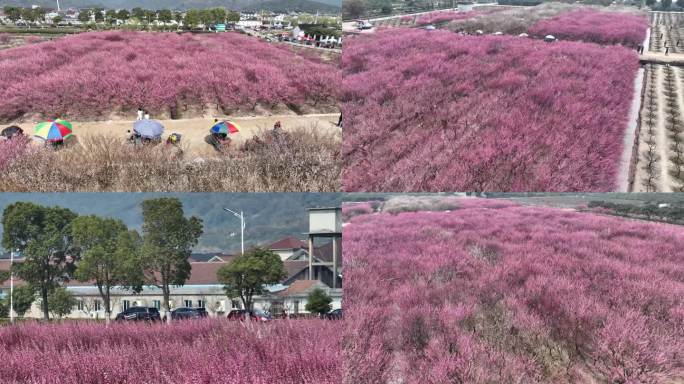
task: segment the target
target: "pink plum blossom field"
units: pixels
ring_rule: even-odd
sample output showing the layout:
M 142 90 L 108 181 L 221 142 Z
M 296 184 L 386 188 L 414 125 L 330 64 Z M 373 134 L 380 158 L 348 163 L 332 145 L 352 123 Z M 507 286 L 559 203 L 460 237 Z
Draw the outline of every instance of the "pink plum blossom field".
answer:
M 252 384 L 338 384 L 341 380 L 341 340 L 338 322 L 321 320 L 274 321 L 268 324 L 248 324 L 216 320 L 176 322 L 171 325 L 155 324 L 115 324 L 107 328 L 102 323 L 75 322 L 49 325 L 34 323 L 0 327 L 0 381 L 4 384 L 62 384 L 71 383 L 88 384 L 105 383 L 128 384 L 195 384 L 199 383 Z
M 310 53 L 297 53 L 287 46 L 269 44 L 253 38 L 235 33 L 213 35 L 131 32 L 92 32 L 73 35 L 50 41 L 0 51 L 0 121 L 11 121 L 27 117 L 82 119 L 108 118 L 112 113 L 133 112 L 142 106 L 156 116 L 192 116 L 192 110 L 211 107 L 225 114 L 269 110 L 276 108 L 304 111 L 336 108 L 341 78 L 336 65 Z
M 532 37 L 542 37 L 550 35 L 562 40 L 575 40 L 606 45 L 611 44 L 618 44 L 635 47 L 645 41 L 648 24 L 648 19 L 644 16 L 621 12 L 606 12 L 590 9 L 581 9 L 573 11 L 566 12 L 554 17 L 542 20 L 534 24 L 527 30 Z
M 558 42 L 550 44 L 537 40 L 506 36 L 459 36 L 451 32 L 397 28 L 348 39 L 343 55 L 343 114 L 345 118 L 343 149 L 343 188 L 347 191 L 611 191 L 617 188 L 619 166 L 639 62 L 636 51 L 618 46 L 607 48 L 598 45 L 575 42 Z
M 684 252 L 684 233 L 681 226 L 642 221 L 558 208 L 521 206 L 509 201 L 461 198 L 457 207 L 441 212 L 372 213 L 355 215 L 345 226 L 343 245 L 345 256 L 345 326 L 347 330 L 344 345 L 345 383 L 616 383 L 681 383 L 684 378 Z

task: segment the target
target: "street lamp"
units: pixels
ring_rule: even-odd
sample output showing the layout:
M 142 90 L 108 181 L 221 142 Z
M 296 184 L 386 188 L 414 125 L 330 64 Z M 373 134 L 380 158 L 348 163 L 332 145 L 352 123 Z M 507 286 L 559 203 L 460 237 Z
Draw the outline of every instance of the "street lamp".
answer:
M 244 233 L 245 225 L 244 214 L 241 210 L 239 214 L 237 212 L 225 207 L 224 206 L 223 210 L 231 213 L 235 216 L 240 219 L 241 223 L 241 249 L 243 255 L 244 253 Z

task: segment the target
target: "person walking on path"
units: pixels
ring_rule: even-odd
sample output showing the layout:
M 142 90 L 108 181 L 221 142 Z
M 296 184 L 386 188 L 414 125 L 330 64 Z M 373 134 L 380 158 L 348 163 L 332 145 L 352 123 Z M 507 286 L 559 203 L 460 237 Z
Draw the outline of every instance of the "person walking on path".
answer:
M 144 115 L 144 111 L 142 107 L 139 107 L 137 113 L 137 119 L 138 121 L 143 120 Z
M 667 56 L 669 52 L 669 47 L 665 47 L 665 55 Z

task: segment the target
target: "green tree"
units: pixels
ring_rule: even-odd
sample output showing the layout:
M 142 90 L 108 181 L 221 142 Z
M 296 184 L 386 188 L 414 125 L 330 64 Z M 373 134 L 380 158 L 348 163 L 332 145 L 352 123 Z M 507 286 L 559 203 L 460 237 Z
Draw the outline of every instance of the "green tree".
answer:
M 35 15 L 32 9 L 30 8 L 22 8 L 20 11 L 21 17 L 23 20 L 30 21 L 35 21 Z
M 239 256 L 234 259 L 227 265 L 221 267 L 217 272 L 218 281 L 224 285 L 224 289 L 228 297 L 233 298 L 239 297 L 242 302 L 245 309 L 251 312 L 253 304 L 253 296 L 262 294 L 265 285 L 278 283 L 287 276 L 283 266 L 283 263 L 279 256 L 272 251 L 261 248 L 255 248 Z
M 231 22 L 236 23 L 240 21 L 240 14 L 239 12 L 231 11 L 226 15 L 227 22 Z
M 71 293 L 67 289 L 63 287 L 59 287 L 52 291 L 49 296 L 49 302 L 48 307 L 50 312 L 54 317 L 61 318 L 71 313 L 74 307 L 77 303 L 77 301 Z
M 645 2 L 647 6 L 651 7 L 656 4 L 656 0 L 646 0 L 646 2 Z
M 186 13 L 184 23 L 187 26 L 191 28 L 195 28 L 196 26 L 200 24 L 201 20 L 200 15 L 200 10 L 196 10 L 192 9 L 194 10 L 188 10 Z
M 168 9 L 165 9 L 158 11 L 158 17 L 159 21 L 166 23 L 172 22 L 173 18 L 174 20 L 172 11 Z
M 345 0 L 342 5 L 342 11 L 344 19 L 354 19 L 359 17 L 363 15 L 366 11 L 366 7 L 363 0 Z
M 120 9 L 117 14 L 117 18 L 125 22 L 126 21 L 130 18 L 130 14 L 128 10 L 124 9 Z
M 661 4 L 663 9 L 668 9 L 670 8 L 672 4 L 672 0 L 661 0 Z
M 71 227 L 74 247 L 80 252 L 80 259 L 75 272 L 75 278 L 82 282 L 90 281 L 94 282 L 103 301 L 107 324 L 109 324 L 111 313 L 111 289 L 115 286 L 119 286 L 139 292 L 142 288 L 142 278 L 139 259 L 140 238 L 136 231 L 129 231 L 125 224 L 120 220 L 102 218 L 95 216 L 80 216 L 73 221 Z
M 78 15 L 78 20 L 83 23 L 87 23 L 91 21 L 91 12 L 93 12 L 89 9 L 83 9 L 85 10 L 81 10 Z
M 318 314 L 320 316 L 325 314 L 329 312 L 332 308 L 331 304 L 332 300 L 330 296 L 321 288 L 317 288 L 310 292 L 307 298 L 307 303 L 304 308 L 309 312 Z
M 0 270 L 0 283 L 2 283 L 8 280 L 9 280 L 10 276 L 10 272 L 8 271 L 6 271 Z
M 46 9 L 41 7 L 37 7 L 34 9 L 32 9 L 32 14 L 33 12 L 32 19 L 34 21 L 45 21 L 45 16 L 47 13 Z
M 676 3 L 677 7 L 682 8 L 684 8 L 684 0 L 676 0 Z
M 380 9 L 382 14 L 391 14 L 393 10 L 391 1 L 387 0 L 385 1 L 383 1 L 380 5 Z
M 212 22 L 215 23 L 224 23 L 226 22 L 227 14 L 225 9 L 223 8 L 215 8 L 210 11 L 212 15 Z
M 112 24 L 116 21 L 117 17 L 117 11 L 110 9 L 108 9 L 105 14 L 105 19 L 107 23 Z
M 135 7 L 137 8 L 133 8 L 131 12 L 131 17 L 136 18 L 141 21 L 145 19 L 145 10 L 139 7 Z
M 52 20 L 53 24 L 56 25 L 57 25 L 63 21 L 63 18 L 60 16 L 55 16 Z
M 182 286 L 190 276 L 191 268 L 188 258 L 203 232 L 201 219 L 195 217 L 185 218 L 182 203 L 176 198 L 158 198 L 142 202 L 143 216 L 143 234 L 142 257 L 145 284 L 156 286 L 162 291 L 164 299 L 162 305 L 169 322 L 171 321 L 169 304 L 170 286 Z
M 17 20 L 21 19 L 21 8 L 17 7 L 9 6 L 4 6 L 3 10 L 5 14 L 12 22 L 16 22 Z
M 100 22 L 104 21 L 105 17 L 105 16 L 103 13 L 104 9 L 100 8 L 95 8 L 94 7 L 93 12 L 95 19 L 96 22 Z
M 0 301 L 0 318 L 5 318 L 9 317 L 9 302 L 7 299 L 3 299 L 1 300 Z
M 42 301 L 43 316 L 45 320 L 49 320 L 49 294 L 62 283 L 70 279 L 75 268 L 75 260 L 72 249 L 70 224 L 78 216 L 68 209 L 57 207 L 44 207 L 33 203 L 23 202 L 18 202 L 5 207 L 2 224 L 4 228 L 2 244 L 5 249 L 20 251 L 24 256 L 24 261 L 13 266 L 16 275 L 35 288 L 38 292 Z
M 205 29 L 209 24 L 213 23 L 213 18 L 214 16 L 211 10 L 207 9 L 204 9 L 199 11 L 199 15 L 200 21 L 203 25 L 203 29 Z
M 174 19 L 176 22 L 180 24 L 184 19 L 182 12 L 178 11 L 174 11 L 173 13 Z
M 13 305 L 15 313 L 20 317 L 23 317 L 27 311 L 31 308 L 36 298 L 36 292 L 35 288 L 27 284 L 15 288 L 12 296 L 13 300 Z
M 157 18 L 157 14 L 155 11 L 149 10 L 145 10 L 144 13 L 144 17 L 143 17 L 147 22 L 151 22 L 155 20 Z

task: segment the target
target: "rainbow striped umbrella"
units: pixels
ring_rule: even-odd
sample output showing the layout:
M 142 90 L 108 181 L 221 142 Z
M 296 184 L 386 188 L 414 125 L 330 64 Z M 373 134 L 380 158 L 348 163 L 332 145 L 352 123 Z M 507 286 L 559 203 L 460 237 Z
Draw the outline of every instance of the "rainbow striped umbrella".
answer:
M 241 128 L 236 124 L 232 122 L 228 121 L 222 121 L 217 123 L 212 127 L 210 131 L 213 133 L 221 133 L 228 134 L 237 133 L 239 132 Z
M 38 124 L 35 128 L 35 136 L 45 139 L 47 141 L 60 141 L 64 140 L 72 135 L 72 131 L 73 129 L 72 124 L 63 120 L 57 119 L 53 121 L 43 122 Z

